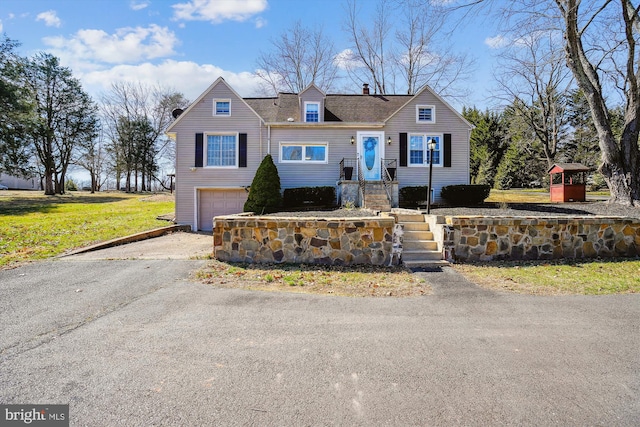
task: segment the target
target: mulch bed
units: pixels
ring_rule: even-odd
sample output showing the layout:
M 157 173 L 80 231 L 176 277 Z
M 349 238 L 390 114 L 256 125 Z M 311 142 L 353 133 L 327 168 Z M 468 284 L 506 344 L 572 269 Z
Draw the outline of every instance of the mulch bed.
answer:
M 572 202 L 570 203 L 510 203 L 506 205 L 497 203 L 485 203 L 477 206 L 463 207 L 435 206 L 431 208 L 431 214 L 447 216 L 489 216 L 498 217 L 521 216 L 536 216 L 540 217 L 549 216 L 607 216 L 640 218 L 640 208 L 602 202 Z M 269 216 L 296 217 L 346 218 L 370 217 L 376 216 L 376 212 L 368 209 L 347 209 L 342 208 L 333 210 L 292 212 L 280 212 L 267 215 Z
M 504 216 L 536 216 L 540 217 L 549 216 L 568 216 L 572 217 L 581 216 L 608 216 L 640 218 L 640 208 L 607 203 L 609 202 L 573 202 L 569 203 L 551 203 L 547 204 L 529 203 L 510 203 L 506 206 L 495 203 L 487 203 L 473 207 L 437 207 L 431 209 L 431 213 L 437 215 L 466 216 L 474 215 L 499 217 Z

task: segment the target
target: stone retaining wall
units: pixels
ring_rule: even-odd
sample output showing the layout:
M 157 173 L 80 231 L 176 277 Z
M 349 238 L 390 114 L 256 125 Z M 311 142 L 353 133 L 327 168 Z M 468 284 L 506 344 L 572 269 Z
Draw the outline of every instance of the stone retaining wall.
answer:
M 526 217 L 457 217 L 447 216 L 445 220 L 443 238 L 443 256 L 450 261 L 483 261 L 509 259 L 514 260 L 530 259 L 585 258 L 623 256 L 637 256 L 640 248 L 640 220 L 632 218 L 608 217 L 546 217 L 542 218 Z
M 396 227 L 394 218 L 371 217 L 361 218 L 342 218 L 338 219 L 229 216 L 214 218 L 214 255 L 217 260 L 237 262 L 254 262 L 297 263 L 339 265 L 367 264 L 386 266 L 399 264 L 401 248 L 394 240 L 394 231 Z

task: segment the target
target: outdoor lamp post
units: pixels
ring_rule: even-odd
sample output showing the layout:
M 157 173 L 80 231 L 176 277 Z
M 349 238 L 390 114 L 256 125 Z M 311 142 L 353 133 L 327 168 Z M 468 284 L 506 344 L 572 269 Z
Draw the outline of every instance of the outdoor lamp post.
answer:
M 427 214 L 430 214 L 431 201 L 432 185 L 433 158 L 433 152 L 436 147 L 437 142 L 433 137 L 427 142 L 429 151 L 429 177 L 427 193 Z

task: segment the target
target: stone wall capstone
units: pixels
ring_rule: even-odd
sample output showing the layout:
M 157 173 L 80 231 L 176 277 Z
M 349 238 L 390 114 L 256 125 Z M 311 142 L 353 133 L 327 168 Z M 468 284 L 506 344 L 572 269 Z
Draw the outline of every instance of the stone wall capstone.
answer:
M 638 255 L 640 246 L 640 219 L 616 217 L 546 217 L 542 218 L 528 217 L 459 217 L 447 216 L 443 225 L 443 253 L 446 260 L 453 261 L 529 260 L 542 259 L 573 258 L 589 258 L 623 256 L 629 257 Z
M 361 218 L 295 218 L 277 217 L 228 216 L 214 218 L 214 257 L 222 261 L 260 263 L 298 263 L 336 265 L 346 265 L 365 264 L 386 266 L 399 264 L 400 255 L 398 249 L 394 250 L 394 238 L 395 222 L 394 218 L 371 217 Z

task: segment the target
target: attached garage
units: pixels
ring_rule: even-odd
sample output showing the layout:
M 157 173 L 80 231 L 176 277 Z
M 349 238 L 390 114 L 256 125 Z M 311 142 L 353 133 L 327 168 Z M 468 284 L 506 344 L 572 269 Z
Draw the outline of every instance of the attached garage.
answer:
M 213 230 L 213 218 L 217 216 L 241 213 L 248 196 L 248 192 L 243 188 L 239 189 L 199 189 L 197 194 L 198 214 L 197 222 L 198 224 L 198 230 L 209 231 Z

